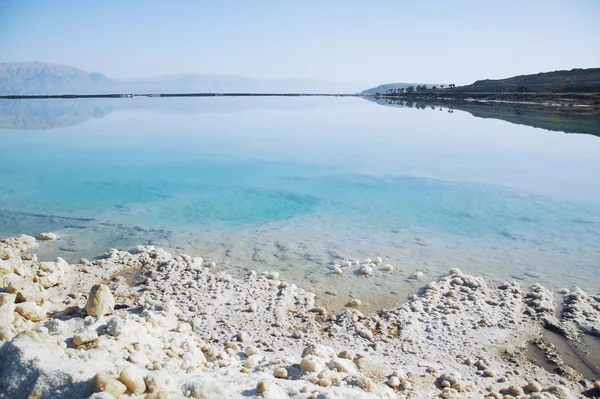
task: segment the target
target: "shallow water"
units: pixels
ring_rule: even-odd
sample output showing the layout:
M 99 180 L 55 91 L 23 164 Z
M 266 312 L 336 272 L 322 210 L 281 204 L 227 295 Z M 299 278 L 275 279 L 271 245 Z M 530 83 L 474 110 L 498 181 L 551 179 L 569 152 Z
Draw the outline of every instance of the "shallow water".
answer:
M 111 247 L 130 249 L 137 244 L 153 243 L 175 251 L 202 256 L 235 273 L 250 268 L 281 271 L 283 278 L 320 294 L 322 302 L 339 309 L 350 297 L 359 297 L 369 310 L 398 303 L 424 283 L 454 267 L 486 277 L 495 282 L 516 279 L 525 285 L 536 281 L 553 288 L 578 286 L 596 292 L 600 287 L 600 141 L 596 136 L 559 133 L 490 119 L 478 119 L 465 112 L 384 107 L 358 98 L 251 98 L 137 99 L 2 102 L 1 140 L 0 175 L 0 236 L 54 230 L 61 238 L 39 249 L 43 257 L 61 256 L 68 260 L 99 256 Z M 331 265 L 346 260 L 378 256 L 395 267 L 393 273 L 376 270 L 372 278 L 365 279 L 352 268 L 339 277 L 331 274 Z M 418 269 L 425 273 L 423 282 L 407 278 Z M 323 295 L 326 290 L 339 292 L 337 296 Z

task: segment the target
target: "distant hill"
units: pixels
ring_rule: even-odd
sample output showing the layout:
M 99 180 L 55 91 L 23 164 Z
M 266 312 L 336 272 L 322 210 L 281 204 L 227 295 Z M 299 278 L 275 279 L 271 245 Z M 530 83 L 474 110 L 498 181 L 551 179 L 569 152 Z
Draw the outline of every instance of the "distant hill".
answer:
M 359 92 L 363 85 L 349 83 L 340 83 L 316 80 L 296 78 L 256 79 L 232 75 L 181 74 L 139 79 L 111 79 L 97 72 L 88 72 L 74 67 L 36 62 L 14 62 L 12 63 L 0 63 L 0 95 L 63 94 L 92 94 L 125 93 L 143 94 L 156 93 L 238 92 L 271 93 L 342 93 L 346 94 Z
M 410 86 L 414 86 L 415 87 L 421 85 L 425 85 L 429 88 L 435 86 L 439 87 L 441 84 L 435 84 L 413 83 L 391 83 L 387 84 L 383 84 L 376 87 L 365 90 L 360 93 L 363 94 L 368 94 L 385 93 L 389 89 L 399 89 L 406 88 Z
M 551 92 L 560 93 L 571 93 L 600 92 L 600 68 L 592 68 L 588 69 L 573 69 L 569 71 L 565 70 L 541 73 L 529 75 L 522 75 L 509 78 L 492 80 L 488 79 L 484 80 L 479 80 L 470 85 L 456 87 L 455 91 L 468 92 L 487 92 L 489 93 L 501 91 L 518 91 L 547 93 Z
M 11 94 L 35 94 L 39 93 L 56 94 L 66 94 L 76 92 L 83 94 L 88 94 L 100 92 L 104 86 L 105 87 L 113 82 L 103 75 L 95 72 L 90 73 L 74 67 L 36 62 L 14 62 L 12 63 L 0 63 L 0 94 L 10 95 Z

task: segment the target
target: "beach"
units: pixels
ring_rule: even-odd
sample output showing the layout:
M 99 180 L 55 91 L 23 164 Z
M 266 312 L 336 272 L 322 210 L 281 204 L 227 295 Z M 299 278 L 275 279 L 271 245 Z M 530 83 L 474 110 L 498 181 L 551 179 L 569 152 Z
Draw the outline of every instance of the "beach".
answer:
M 131 253 L 112 249 L 96 260 L 39 262 L 34 250 L 47 244 L 23 235 L 0 242 L 0 397 L 145 398 L 213 397 L 426 398 L 572 398 L 600 396 L 593 370 L 567 364 L 553 345 L 548 345 L 544 335 L 550 330 L 575 343 L 585 337 L 598 337 L 600 329 L 600 296 L 578 290 L 551 292 L 537 283 L 528 288 L 512 281 L 498 286 L 455 269 L 432 281 L 424 281 L 421 290 L 403 303 L 371 313 L 361 313 L 361 298 L 354 298 L 338 313 L 324 307 L 307 288 L 287 283 L 279 273 L 248 271 L 243 278 L 236 278 L 219 270 L 219 264 L 207 259 L 172 254 L 152 246 L 138 246 Z M 385 259 L 340 266 L 366 273 L 384 273 Z M 546 361 L 551 367 L 541 367 L 532 362 L 531 350 Z

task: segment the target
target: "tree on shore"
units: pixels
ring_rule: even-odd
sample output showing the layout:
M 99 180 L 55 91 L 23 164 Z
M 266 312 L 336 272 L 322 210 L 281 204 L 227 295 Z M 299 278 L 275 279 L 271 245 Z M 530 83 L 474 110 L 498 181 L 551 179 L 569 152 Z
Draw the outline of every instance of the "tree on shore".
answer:
M 433 87 L 430 89 L 435 90 L 437 89 L 437 86 L 433 85 L 435 86 L 431 86 Z
M 415 91 L 415 87 L 411 85 L 412 86 L 408 86 L 405 90 L 406 93 L 411 93 Z
M 455 84 L 449 84 L 449 86 L 452 90 L 453 89 L 455 88 Z
M 441 89 L 443 90 L 445 85 L 440 85 Z

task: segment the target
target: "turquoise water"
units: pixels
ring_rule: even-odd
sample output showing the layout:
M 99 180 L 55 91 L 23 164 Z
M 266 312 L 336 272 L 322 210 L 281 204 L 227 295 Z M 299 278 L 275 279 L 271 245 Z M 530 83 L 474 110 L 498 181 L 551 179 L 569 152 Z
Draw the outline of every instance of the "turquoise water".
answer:
M 347 296 L 372 295 L 373 304 L 387 304 L 390 291 L 402 296 L 420 285 L 406 279 L 414 270 L 422 270 L 430 280 L 454 266 L 499 281 L 516 278 L 527 284 L 536 280 L 555 288 L 580 286 L 594 291 L 600 287 L 600 138 L 588 135 L 567 134 L 474 117 L 466 113 L 384 107 L 356 98 L 135 99 L 2 102 L 0 176 L 0 236 L 55 230 L 61 239 L 40 249 L 44 256 L 62 256 L 70 260 L 98 256 L 111 247 L 129 249 L 138 243 L 154 243 L 179 252 L 205 256 L 236 272 L 242 266 L 281 271 L 284 277 L 316 291 L 335 285 Z M 391 275 L 376 274 L 369 282 L 352 273 L 331 277 L 330 265 L 344 259 L 362 259 L 379 255 L 397 267 Z

